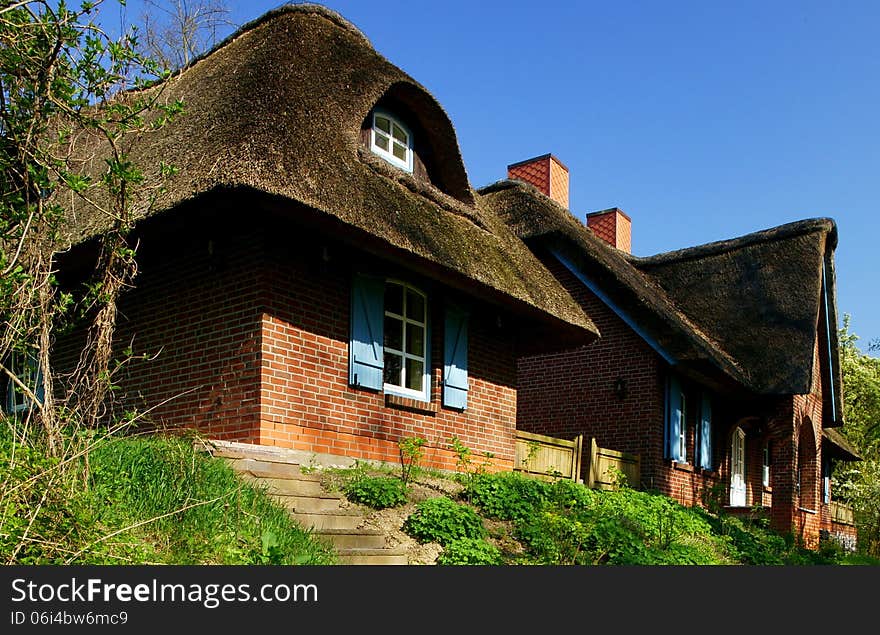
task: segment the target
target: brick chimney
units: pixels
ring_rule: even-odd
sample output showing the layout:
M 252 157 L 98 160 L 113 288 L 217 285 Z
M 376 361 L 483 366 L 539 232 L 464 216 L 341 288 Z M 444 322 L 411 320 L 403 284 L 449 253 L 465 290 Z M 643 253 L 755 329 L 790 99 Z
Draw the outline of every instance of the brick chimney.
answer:
M 565 208 L 569 208 L 569 172 L 567 167 L 551 154 L 544 155 L 509 165 L 508 166 L 508 179 L 522 180 L 531 184 Z
M 597 236 L 618 249 L 631 253 L 631 218 L 617 207 L 612 208 L 592 213 L 586 215 L 586 224 Z

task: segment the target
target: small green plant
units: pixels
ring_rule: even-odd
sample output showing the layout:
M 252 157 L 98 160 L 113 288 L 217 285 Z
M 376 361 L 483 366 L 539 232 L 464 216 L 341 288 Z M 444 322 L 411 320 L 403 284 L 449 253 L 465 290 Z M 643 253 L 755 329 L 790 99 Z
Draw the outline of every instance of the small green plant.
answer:
M 470 448 L 462 443 L 457 436 L 453 436 L 450 438 L 449 445 L 450 449 L 456 454 L 456 472 L 460 475 L 469 473 L 471 462 L 471 452 Z
M 449 443 L 449 447 L 456 455 L 456 474 L 459 481 L 468 484 L 477 476 L 486 473 L 488 467 L 492 466 L 492 461 L 494 454 L 488 451 L 483 453 L 483 461 L 476 465 L 472 457 L 472 450 L 460 441 L 456 436 L 451 436 Z
M 498 548 L 483 539 L 465 538 L 450 542 L 436 560 L 438 565 L 502 565 L 502 555 Z
M 401 466 L 401 477 L 404 487 L 408 486 L 409 482 L 418 476 L 420 468 L 419 465 L 423 455 L 423 447 L 426 445 L 427 441 L 419 436 L 401 438 L 398 442 Z
M 262 533 L 261 540 L 261 550 L 252 550 L 247 560 L 249 564 L 266 565 L 279 565 L 284 564 L 284 551 L 280 548 L 277 535 L 271 531 L 267 530 Z
M 613 488 L 616 489 L 622 489 L 630 486 L 627 475 L 618 467 L 613 464 L 606 469 L 606 473 Z
M 486 537 L 486 531 L 479 515 L 468 505 L 458 503 L 446 497 L 438 497 L 426 500 L 418 504 L 415 511 L 404 521 L 403 531 L 421 542 L 436 542 L 445 546 L 457 539 L 468 538 L 478 539 Z
M 529 441 L 527 445 L 528 449 L 527 455 L 522 460 L 522 465 L 524 470 L 528 471 L 531 463 L 534 459 L 540 449 L 540 444 L 535 441 Z
M 406 488 L 403 482 L 395 477 L 359 475 L 345 486 L 344 491 L 349 500 L 359 503 L 378 510 L 401 505 L 406 502 Z

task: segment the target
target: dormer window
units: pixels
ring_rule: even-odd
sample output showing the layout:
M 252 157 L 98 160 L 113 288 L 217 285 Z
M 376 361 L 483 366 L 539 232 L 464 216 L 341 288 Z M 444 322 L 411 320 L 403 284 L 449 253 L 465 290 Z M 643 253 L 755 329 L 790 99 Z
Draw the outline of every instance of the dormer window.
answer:
M 371 133 L 371 150 L 390 163 L 409 172 L 413 172 L 413 161 L 412 136 L 408 129 L 398 120 L 386 112 L 376 111 L 373 115 L 373 123 Z

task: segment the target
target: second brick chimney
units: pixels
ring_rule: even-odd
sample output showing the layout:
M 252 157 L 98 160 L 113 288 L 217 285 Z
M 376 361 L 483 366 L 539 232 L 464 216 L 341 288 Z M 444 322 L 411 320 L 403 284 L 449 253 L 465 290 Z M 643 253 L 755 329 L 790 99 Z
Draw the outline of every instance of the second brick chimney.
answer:
M 508 165 L 508 179 L 526 181 L 565 208 L 569 209 L 569 172 L 567 167 L 551 154 L 547 154 Z M 617 207 L 586 214 L 586 224 L 597 236 L 618 249 L 631 253 L 631 240 L 632 234 L 630 217 Z
M 565 208 L 569 208 L 569 172 L 567 167 L 551 154 L 544 155 L 509 165 L 508 166 L 508 179 L 522 180 L 531 184 Z
M 586 224 L 597 236 L 618 249 L 631 253 L 631 246 L 632 234 L 630 217 L 618 208 L 612 208 L 592 213 L 586 215 Z

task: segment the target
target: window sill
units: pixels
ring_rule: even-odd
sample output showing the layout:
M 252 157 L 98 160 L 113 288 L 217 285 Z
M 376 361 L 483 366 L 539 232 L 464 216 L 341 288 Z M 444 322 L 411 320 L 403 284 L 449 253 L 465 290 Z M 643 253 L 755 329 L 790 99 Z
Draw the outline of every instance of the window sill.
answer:
M 691 464 L 685 463 L 681 463 L 676 461 L 672 461 L 672 467 L 677 470 L 685 471 L 690 472 L 694 472 L 694 468 Z
M 763 488 L 763 492 L 765 493 L 772 494 L 773 489 L 772 488 L 772 487 L 768 485 L 764 485 Z
M 802 507 L 798 507 L 798 511 L 800 511 L 809 514 L 814 515 L 818 513 L 817 510 Z
M 385 403 L 386 407 L 408 410 L 425 414 L 434 415 L 438 412 L 438 406 L 431 402 L 426 402 L 414 399 L 386 393 L 385 396 Z
M 713 478 L 718 477 L 718 472 L 714 469 L 704 468 L 700 468 L 701 475 L 705 477 L 709 477 Z

